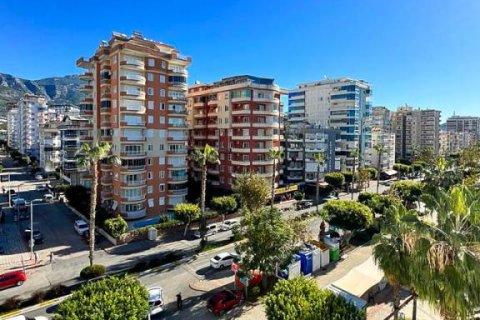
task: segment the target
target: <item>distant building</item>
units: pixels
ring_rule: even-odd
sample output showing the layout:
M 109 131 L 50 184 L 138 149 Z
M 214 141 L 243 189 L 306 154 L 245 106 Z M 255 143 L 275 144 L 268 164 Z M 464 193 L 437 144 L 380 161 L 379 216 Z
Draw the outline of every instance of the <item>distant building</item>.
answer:
M 447 136 L 449 140 L 448 144 L 448 148 L 445 150 L 449 153 L 453 153 L 458 152 L 473 144 L 477 144 L 480 140 L 480 117 L 466 116 L 453 116 L 448 118 L 446 124 L 446 131 L 448 132 Z
M 339 78 L 299 84 L 297 89 L 289 91 L 289 100 L 288 117 L 292 128 L 308 124 L 339 130 L 340 136 L 336 145 L 336 158 L 340 158 L 340 170 L 353 168 L 353 158 L 350 154 L 354 150 L 360 150 L 359 165 L 371 166 L 371 136 L 369 122 L 371 111 L 371 98 L 372 92 L 370 84 L 364 81 L 345 78 Z
M 371 133 L 372 141 L 372 147 L 371 151 L 372 157 L 371 165 L 377 169 L 380 154 L 374 148 L 375 145 L 383 145 L 384 150 L 380 158 L 381 162 L 380 166 L 382 171 L 391 170 L 395 161 L 395 135 L 392 129 L 392 112 L 385 107 L 382 106 L 372 107 Z

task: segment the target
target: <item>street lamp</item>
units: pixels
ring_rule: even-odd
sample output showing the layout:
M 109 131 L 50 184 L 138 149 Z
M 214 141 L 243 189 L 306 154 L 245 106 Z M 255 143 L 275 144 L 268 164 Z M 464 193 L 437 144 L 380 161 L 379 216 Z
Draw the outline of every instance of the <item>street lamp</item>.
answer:
M 30 201 L 30 240 L 30 252 L 33 257 L 34 238 L 33 240 L 33 237 L 34 230 L 33 227 L 33 203 L 36 202 L 43 202 L 43 199 L 34 199 Z

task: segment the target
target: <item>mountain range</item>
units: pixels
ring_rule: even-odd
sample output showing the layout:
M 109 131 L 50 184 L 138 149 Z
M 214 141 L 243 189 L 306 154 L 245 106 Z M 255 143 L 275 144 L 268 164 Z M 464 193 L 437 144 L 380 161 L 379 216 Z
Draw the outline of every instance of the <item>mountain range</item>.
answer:
M 6 103 L 9 101 L 15 101 L 22 97 L 25 93 L 45 96 L 50 101 L 56 103 L 66 103 L 77 104 L 79 100 L 79 88 L 82 82 L 77 75 L 69 75 L 61 77 L 54 77 L 37 80 L 31 80 L 19 78 L 9 74 L 0 73 L 0 116 L 5 115 L 6 109 Z

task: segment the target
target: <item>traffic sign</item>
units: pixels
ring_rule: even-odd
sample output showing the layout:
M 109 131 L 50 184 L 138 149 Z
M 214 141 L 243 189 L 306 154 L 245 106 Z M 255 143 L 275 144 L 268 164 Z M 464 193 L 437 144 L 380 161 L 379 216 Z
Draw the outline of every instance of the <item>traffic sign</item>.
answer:
M 231 271 L 235 273 L 238 272 L 239 268 L 239 265 L 236 263 L 234 261 L 231 265 Z

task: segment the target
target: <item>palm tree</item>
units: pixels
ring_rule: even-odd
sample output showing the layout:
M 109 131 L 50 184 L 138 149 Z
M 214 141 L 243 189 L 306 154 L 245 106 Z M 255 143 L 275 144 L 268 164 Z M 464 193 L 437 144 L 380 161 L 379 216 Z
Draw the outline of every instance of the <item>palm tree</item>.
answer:
M 95 241 L 95 224 L 97 200 L 98 170 L 98 165 L 99 161 L 105 161 L 117 165 L 121 163 L 119 158 L 109 154 L 111 147 L 108 143 L 104 142 L 97 143 L 97 141 L 90 145 L 85 143 L 81 145 L 79 152 L 75 157 L 77 163 L 80 167 L 88 169 L 92 177 L 91 183 L 90 200 L 89 225 L 89 254 L 90 266 L 93 266 L 93 260 Z
M 385 151 L 385 147 L 384 144 L 379 143 L 374 146 L 374 149 L 377 151 L 378 155 L 378 164 L 377 181 L 377 185 L 376 189 L 377 195 L 379 192 L 380 175 L 381 171 L 381 159 L 382 155 Z
M 202 240 L 201 241 L 202 248 L 206 243 L 206 236 L 205 238 L 206 230 L 205 207 L 206 192 L 207 172 L 207 168 L 208 164 L 220 164 L 219 156 L 217 151 L 212 147 L 206 143 L 203 152 L 196 148 L 193 153 L 188 158 L 201 168 L 201 194 L 200 198 L 201 220 L 200 231 Z
M 353 201 L 354 193 L 355 173 L 356 167 L 356 163 L 357 159 L 359 156 L 359 150 L 357 149 L 353 149 L 355 150 L 351 151 L 350 156 L 353 157 L 352 177 L 351 188 L 351 198 Z
M 472 316 L 471 314 L 480 304 L 480 260 L 480 193 L 463 186 L 453 186 L 449 191 L 441 190 L 436 190 L 435 195 L 427 194 L 422 197 L 426 207 L 434 216 L 435 223 L 427 224 L 429 231 L 428 237 L 424 237 L 427 244 L 425 252 L 427 269 L 424 279 L 426 287 L 418 293 L 420 297 L 439 307 L 441 315 L 446 319 L 465 319 Z
M 267 155 L 267 159 L 271 161 L 273 160 L 272 168 L 272 172 L 271 193 L 271 209 L 273 210 L 274 201 L 275 193 L 275 187 L 276 169 L 277 161 L 279 161 L 282 157 L 282 153 L 280 150 L 274 149 L 270 149 Z
M 319 213 L 319 192 L 320 174 L 320 167 L 324 165 L 325 161 L 325 157 L 324 154 L 325 153 L 319 152 L 314 155 L 314 159 L 317 165 L 316 187 L 316 210 L 317 216 Z

